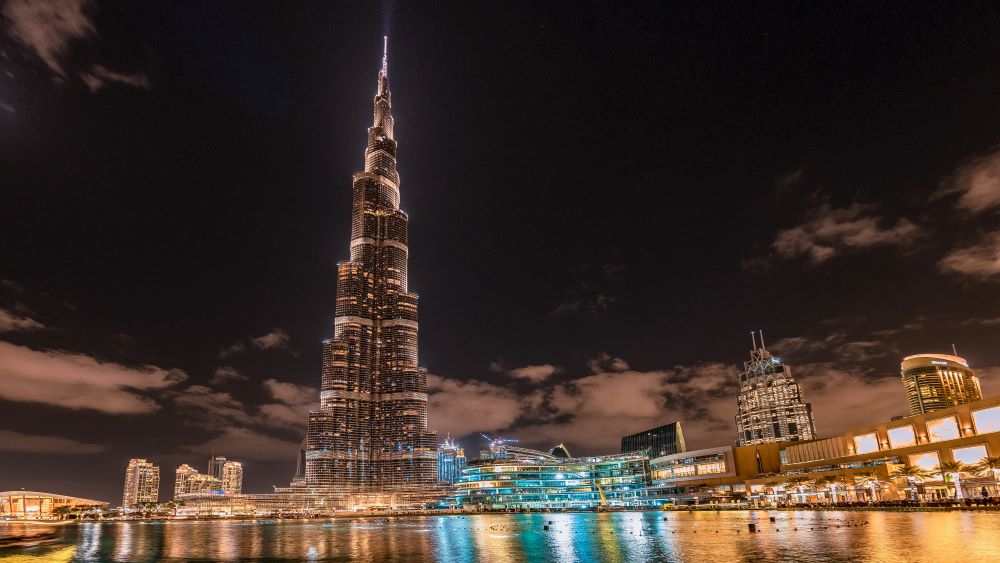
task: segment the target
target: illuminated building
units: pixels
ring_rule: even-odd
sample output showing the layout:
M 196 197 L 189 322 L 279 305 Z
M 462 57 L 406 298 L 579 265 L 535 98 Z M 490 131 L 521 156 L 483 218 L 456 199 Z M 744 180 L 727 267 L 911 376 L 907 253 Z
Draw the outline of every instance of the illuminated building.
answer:
M 835 481 L 833 493 L 808 487 L 796 493 L 798 502 L 822 502 L 832 494 L 838 501 L 899 500 L 918 495 L 927 498 L 956 495 L 954 482 L 947 484 L 936 468 L 943 462 L 954 461 L 973 466 L 986 456 L 1000 456 L 1000 396 L 926 413 L 854 429 L 839 436 L 798 444 L 785 444 L 781 453 L 782 475 L 749 480 L 748 485 L 752 497 L 776 499 L 788 494 L 783 485 L 793 475 L 813 480 L 829 476 Z M 964 497 L 981 496 L 983 490 L 992 495 L 1000 494 L 995 476 L 979 476 L 969 472 L 959 480 Z M 930 473 L 914 492 L 908 480 L 890 477 L 895 470 L 904 466 L 918 467 Z
M 177 499 L 184 495 L 190 494 L 213 493 L 220 492 L 223 488 L 223 482 L 219 479 L 210 474 L 201 474 L 197 470 L 186 464 L 182 464 L 175 472 L 175 479 L 174 498 Z
M 783 444 L 762 444 L 742 447 L 725 446 L 691 451 L 653 458 L 649 461 L 651 485 L 647 490 L 647 495 L 661 504 L 665 502 L 676 504 L 733 503 L 745 500 L 747 493 L 746 483 L 749 479 L 781 471 L 780 452 Z
M 502 444 L 491 447 L 492 455 L 471 461 L 456 486 L 456 496 L 462 504 L 487 509 L 552 509 L 559 508 L 592 509 L 602 506 L 621 507 L 646 506 L 645 489 L 648 484 L 648 458 L 641 454 L 621 454 L 575 458 L 561 458 L 546 452 L 524 448 L 515 448 Z
M 407 280 L 408 244 L 408 215 L 400 209 L 400 180 L 396 167 L 397 146 L 394 133 L 386 54 L 384 54 L 375 94 L 373 123 L 368 132 L 363 170 L 354 174 L 350 259 L 338 264 L 335 314 L 332 337 L 323 342 L 320 410 L 309 413 L 306 439 L 304 480 L 296 480 L 296 486 L 321 487 L 349 492 L 380 492 L 437 483 L 436 434 L 427 430 L 427 372 L 418 366 L 418 334 L 417 295 L 409 291 Z
M 221 480 L 222 490 L 227 494 L 238 494 L 242 492 L 243 476 L 243 468 L 241 462 L 232 461 L 228 461 L 223 464 L 221 474 Z
M 817 437 L 810 404 L 803 401 L 800 387 L 792 377 L 790 368 L 766 350 L 762 332 L 760 346 L 757 347 L 756 338 L 752 332 L 753 348 L 750 361 L 744 363 L 744 371 L 740 376 L 740 390 L 738 398 L 738 412 L 736 422 L 739 446 L 806 440 L 811 440 Z
M 910 414 L 915 415 L 934 411 L 982 399 L 982 393 L 979 380 L 964 358 L 952 355 L 930 354 L 920 354 L 906 357 L 901 363 L 901 376 L 907 396 Z
M 59 517 L 58 512 L 53 514 L 54 510 L 62 508 L 68 509 L 107 508 L 108 503 L 102 501 L 80 498 L 52 493 L 21 490 L 0 492 L 0 518 L 29 519 L 46 519 Z
M 646 452 L 650 458 L 684 452 L 686 448 L 680 422 L 674 422 L 621 438 L 621 453 Z
M 438 480 L 443 483 L 456 483 L 461 475 L 463 470 L 466 466 L 466 458 L 464 453 L 464 449 L 448 436 L 443 443 L 438 446 Z
M 158 503 L 158 496 L 160 476 L 159 467 L 144 459 L 138 458 L 132 458 L 127 466 L 122 504 L 123 508 L 133 508 L 143 503 Z
M 213 456 L 209 460 L 206 474 L 221 480 L 222 478 L 222 470 L 227 461 L 225 456 Z

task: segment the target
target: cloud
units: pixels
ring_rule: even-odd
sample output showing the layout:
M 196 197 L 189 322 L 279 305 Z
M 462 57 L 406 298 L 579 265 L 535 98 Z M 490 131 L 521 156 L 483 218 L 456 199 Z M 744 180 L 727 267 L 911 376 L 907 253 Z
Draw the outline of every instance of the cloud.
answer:
M 607 310 L 618 301 L 616 297 L 602 293 L 595 293 L 597 294 L 575 297 L 561 303 L 549 313 L 549 316 L 555 317 L 573 314 L 596 315 Z
M 233 367 L 227 366 L 219 366 L 214 372 L 213 376 L 210 381 L 211 384 L 216 386 L 225 385 L 232 382 L 239 381 L 244 381 L 248 379 L 247 376 L 241 373 Z
M 983 236 L 975 245 L 953 249 L 939 261 L 938 266 L 941 271 L 948 273 L 957 273 L 981 280 L 988 280 L 1000 274 L 1000 230 Z
M 603 370 L 610 371 L 626 371 L 630 368 L 629 364 L 621 358 L 617 357 L 613 357 L 606 353 L 602 352 L 587 362 L 587 365 L 591 372 L 599 372 Z
M 1000 208 L 1000 149 L 991 153 L 974 159 L 958 168 L 952 175 L 943 182 L 940 188 L 931 198 L 934 199 L 955 194 L 960 194 L 955 205 L 960 209 L 976 214 L 990 210 Z
M 0 397 L 13 401 L 39 403 L 73 409 L 90 409 L 111 414 L 142 414 L 154 412 L 159 409 L 159 404 L 142 393 L 168 388 L 186 379 L 187 375 L 183 371 L 147 365 L 131 367 L 109 362 L 103 362 L 86 355 L 62 351 L 44 350 L 40 351 L 0 341 Z
M 96 34 L 96 28 L 86 12 L 88 0 L 7 0 L 2 11 L 8 21 L 11 36 L 30 49 L 57 75 L 65 77 L 66 73 L 60 60 L 71 42 L 87 38 Z
M 619 300 L 612 293 L 623 279 L 626 269 L 625 265 L 617 262 L 600 264 L 595 262 L 589 262 L 578 267 L 570 269 L 574 283 L 566 292 L 565 299 L 546 316 L 555 317 L 579 315 L 588 316 L 596 316 L 610 309 Z
M 515 379 L 529 381 L 533 383 L 539 383 L 560 372 L 562 369 L 551 364 L 531 365 L 513 369 L 506 368 L 501 361 L 495 361 L 490 364 L 490 370 L 497 373 L 503 373 Z
M 261 336 L 250 339 L 252 343 L 256 348 L 263 350 L 274 349 L 287 349 L 290 341 L 290 337 L 286 331 L 280 328 L 274 328 L 269 332 Z
M 61 437 L 30 435 L 7 430 L 0 430 L 0 451 L 9 452 L 41 454 L 84 455 L 100 453 L 108 450 L 107 446 L 83 442 Z
M 817 432 L 822 436 L 836 435 L 858 427 L 889 420 L 892 416 L 909 414 L 903 385 L 898 377 L 875 378 L 863 367 L 829 363 L 816 363 L 793 366 L 793 372 L 802 389 L 804 400 L 812 403 Z
M 517 420 L 523 408 L 522 400 L 513 392 L 500 386 L 477 380 L 462 381 L 453 379 L 448 379 L 432 374 L 428 374 L 429 404 L 428 408 L 429 428 L 459 436 L 476 432 L 488 432 L 508 428 Z
M 273 379 L 268 379 L 262 385 L 277 402 L 263 405 L 259 409 L 264 418 L 265 423 L 272 426 L 295 428 L 302 428 L 305 424 L 309 412 L 319 407 L 317 390 L 312 387 L 283 382 Z
M 808 213 L 805 222 L 797 227 L 780 231 L 772 246 L 779 256 L 786 258 L 805 257 L 813 264 L 819 264 L 848 249 L 857 249 L 883 245 L 906 246 L 915 240 L 919 231 L 916 225 L 904 217 L 890 227 L 883 227 L 885 219 L 871 213 L 873 207 L 856 203 L 846 208 L 831 208 L 827 203 Z
M 180 446 L 182 450 L 194 453 L 204 454 L 223 453 L 229 457 L 238 459 L 243 458 L 268 461 L 284 461 L 289 462 L 295 459 L 300 444 L 296 442 L 275 438 L 247 428 L 228 427 L 219 435 L 201 444 Z
M 6 332 L 25 331 L 30 331 L 41 330 L 45 328 L 43 324 L 29 317 L 21 317 L 4 309 L 0 308 L 0 333 Z
M 110 83 L 117 83 L 148 90 L 151 86 L 151 82 L 146 75 L 139 73 L 124 73 L 111 70 L 101 65 L 93 65 L 88 72 L 82 73 L 80 77 L 90 90 L 92 92 L 96 92 Z
M 228 392 L 216 391 L 206 386 L 200 385 L 192 385 L 175 396 L 173 400 L 180 410 L 197 421 L 207 423 L 211 426 L 233 423 L 248 424 L 253 423 L 253 419 L 247 411 L 247 407 Z
M 70 74 L 65 67 L 67 54 L 74 43 L 89 41 L 98 37 L 97 29 L 90 16 L 90 2 L 86 0 L 8 0 L 3 6 L 3 14 L 7 20 L 11 36 L 38 56 L 59 79 L 67 79 Z M 98 63 L 92 63 L 87 70 L 80 72 L 78 76 L 93 93 L 111 82 L 149 90 L 151 83 L 145 74 L 116 71 Z

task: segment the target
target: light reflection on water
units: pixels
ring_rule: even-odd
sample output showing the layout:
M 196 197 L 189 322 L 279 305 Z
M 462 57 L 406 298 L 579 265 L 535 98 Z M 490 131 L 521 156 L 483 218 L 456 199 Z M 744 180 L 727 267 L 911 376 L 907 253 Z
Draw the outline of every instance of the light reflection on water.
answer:
M 463 562 L 490 561 L 628 562 L 633 561 L 758 561 L 763 560 L 908 562 L 913 561 L 1000 560 L 1000 513 L 951 512 L 929 513 L 859 512 L 672 512 L 438 516 L 402 518 L 345 518 L 321 520 L 201 521 L 91 523 L 58 527 L 60 542 L 31 548 L 0 550 L 0 561 L 178 561 L 201 560 L 386 560 Z M 29 526 L 0 522 L 0 534 L 23 534 Z M 756 523 L 761 533 L 749 534 L 746 524 Z

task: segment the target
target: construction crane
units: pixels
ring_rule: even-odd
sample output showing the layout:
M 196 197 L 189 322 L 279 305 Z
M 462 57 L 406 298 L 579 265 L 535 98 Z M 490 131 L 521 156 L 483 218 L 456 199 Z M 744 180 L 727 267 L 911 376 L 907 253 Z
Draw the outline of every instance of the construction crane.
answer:
M 600 497 L 600 502 L 598 510 L 605 510 L 609 507 L 605 493 L 598 480 L 594 477 L 586 477 L 579 473 L 567 472 L 571 475 L 574 475 L 583 479 L 589 479 L 598 492 Z

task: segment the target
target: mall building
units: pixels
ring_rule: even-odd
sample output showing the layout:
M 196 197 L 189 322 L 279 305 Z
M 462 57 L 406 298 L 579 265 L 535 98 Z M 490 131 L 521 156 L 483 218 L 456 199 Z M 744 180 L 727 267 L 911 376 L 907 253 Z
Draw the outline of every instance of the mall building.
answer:
M 103 501 L 75 497 L 53 493 L 21 490 L 0 492 L 0 518 L 40 520 L 45 519 L 59 519 L 65 516 L 64 512 L 78 509 L 82 510 L 90 508 L 103 509 L 108 508 L 108 503 Z
M 1000 396 L 913 416 L 896 418 L 890 421 L 859 428 L 835 437 L 787 446 L 780 452 L 782 471 L 780 475 L 756 477 L 747 481 L 749 498 L 762 503 L 784 502 L 790 496 L 796 502 L 825 502 L 835 499 L 839 502 L 898 500 L 916 497 L 927 499 L 959 496 L 967 498 L 1000 494 L 995 475 L 978 475 L 976 471 L 967 469 L 945 480 L 937 468 L 941 463 L 955 461 L 972 467 L 988 456 L 1000 456 Z M 929 476 L 912 482 L 891 476 L 899 467 L 916 466 L 928 472 Z M 822 478 L 826 486 L 816 486 L 816 481 Z M 955 480 L 961 489 L 956 491 Z

